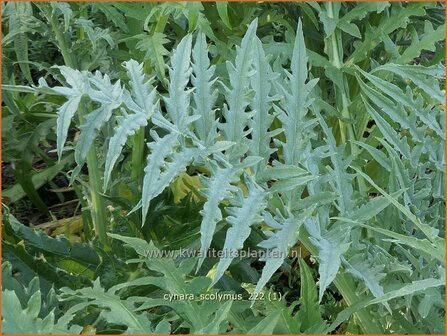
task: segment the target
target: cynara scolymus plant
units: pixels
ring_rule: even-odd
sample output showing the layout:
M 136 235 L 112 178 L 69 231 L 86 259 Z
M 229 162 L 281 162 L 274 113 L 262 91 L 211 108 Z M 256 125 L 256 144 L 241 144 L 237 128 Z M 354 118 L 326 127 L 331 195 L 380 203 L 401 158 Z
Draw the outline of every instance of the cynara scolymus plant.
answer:
M 431 168 L 431 173 L 417 184 L 440 180 L 444 173 L 442 142 L 443 136 L 439 104 L 445 99 L 433 77 L 442 75 L 442 69 L 388 64 L 376 67 L 369 73 L 357 68 L 351 68 L 361 88 L 360 100 L 376 125 L 373 133 L 384 149 L 351 139 L 351 155 L 365 149 L 364 159 L 347 155 L 346 143 L 338 144 L 323 114 L 324 105 L 316 88 L 319 79 L 308 78 L 308 64 L 301 23 L 298 27 L 289 69 L 274 74 L 260 40 L 255 35 L 257 22 L 253 20 L 236 51 L 234 61 L 227 63 L 227 77 L 219 80 L 210 64 L 205 36 L 201 33 L 184 37 L 172 53 L 167 94 L 159 94 L 142 72 L 142 65 L 133 60 L 124 63 L 130 85 L 123 86 L 119 80 L 112 84 L 107 75 L 77 71 L 66 67 L 59 68 L 69 87 L 54 87 L 54 92 L 68 97 L 58 114 L 58 153 L 62 153 L 68 127 L 82 98 L 98 106 L 86 115 L 75 149 L 76 162 L 81 166 L 103 127 L 109 123 L 115 125 L 114 134 L 109 138 L 103 177 L 103 192 L 107 194 L 113 171 L 128 138 L 145 126 L 148 140 L 141 199 L 133 211 L 141 210 L 144 224 L 151 201 L 173 182 L 177 176 L 189 167 L 200 167 L 203 187 L 200 191 L 206 199 L 201 213 L 199 270 L 212 243 L 217 224 L 223 221 L 229 224 L 223 249 L 230 251 L 242 249 L 253 228 L 261 228 L 266 238 L 258 246 L 283 257 L 268 257 L 254 293 L 259 293 L 282 264 L 289 250 L 303 237 L 302 242 L 318 258 L 320 278 L 320 302 L 326 288 L 334 281 L 341 267 L 364 284 L 377 300 L 383 296 L 383 266 L 367 256 L 380 252 L 358 240 L 366 226 L 373 235 L 380 234 L 396 240 L 399 234 L 385 228 L 373 228 L 369 222 L 389 212 L 416 233 L 400 241 L 423 254 L 431 250 L 430 256 L 444 262 L 443 242 L 435 216 L 416 212 L 413 204 L 425 196 L 411 193 L 413 176 Z M 367 174 L 368 169 L 363 162 L 381 166 L 390 173 L 390 183 L 387 189 L 379 187 Z M 225 256 L 218 262 L 212 283 L 218 282 L 230 265 L 233 258 Z M 443 270 L 434 267 L 430 286 L 441 286 L 444 281 Z M 411 80 L 414 86 L 404 90 L 388 79 L 398 76 Z M 395 122 L 409 132 L 404 137 L 391 125 Z M 362 183 L 362 190 L 353 190 L 355 179 Z M 220 109 L 216 104 L 219 92 L 224 100 Z M 272 122 L 276 118 L 280 126 L 272 129 Z M 409 168 L 404 170 L 402 160 L 408 160 Z M 378 193 L 377 197 L 367 199 L 370 192 Z M 388 309 L 387 299 L 380 299 Z M 432 218 L 431 226 L 424 218 Z
M 106 309 L 105 321 L 127 326 L 127 332 L 150 333 L 171 331 L 168 321 L 150 321 L 143 312 L 154 307 L 168 306 L 192 333 L 214 333 L 226 331 L 223 320 L 228 316 L 239 331 L 261 333 L 263 324 L 244 330 L 230 311 L 233 302 L 205 304 L 192 301 L 168 302 L 155 298 L 124 296 L 124 288 L 152 285 L 164 293 L 176 294 L 226 288 L 227 280 L 236 278 L 238 261 L 232 253 L 254 246 L 267 252 L 259 274 L 251 278 L 251 284 L 240 284 L 251 293 L 253 308 L 257 295 L 274 292 L 267 288 L 280 274 L 294 271 L 287 254 L 296 248 L 312 255 L 312 262 L 318 263 L 318 292 L 312 273 L 304 261 L 299 257 L 300 311 L 279 304 L 287 333 L 315 333 L 332 332 L 353 313 L 364 333 L 379 333 L 398 330 L 409 320 L 429 320 L 433 327 L 420 327 L 423 332 L 443 329 L 443 318 L 437 309 L 444 304 L 431 298 L 442 297 L 445 280 L 444 200 L 445 196 L 445 93 L 438 83 L 446 77 L 444 65 L 407 64 L 421 50 L 429 47 L 426 41 L 417 39 L 402 54 L 390 39 L 382 38 L 392 56 L 384 62 L 366 60 L 381 37 L 367 27 L 365 40 L 346 56 L 343 37 L 358 37 L 361 33 L 354 22 L 367 12 L 383 12 L 390 4 L 365 4 L 341 17 L 340 3 L 306 6 L 308 12 L 317 7 L 324 32 L 324 42 L 327 59 L 306 48 L 307 37 L 299 20 L 295 34 L 279 53 L 271 48 L 272 42 L 257 36 L 258 20 L 252 21 L 225 66 L 212 63 L 209 31 L 189 33 L 180 40 L 170 54 L 166 78 L 163 66 L 156 67 L 153 78 L 147 76 L 141 60 L 126 60 L 119 80 L 114 81 L 105 73 L 78 70 L 74 65 L 58 66 L 62 86 L 51 86 L 41 79 L 36 92 L 66 97 L 57 114 L 57 152 L 59 156 L 73 149 L 77 167 L 71 172 L 71 181 L 81 180 L 81 170 L 87 162 L 90 187 L 101 202 L 92 196 L 89 204 L 105 218 L 104 200 L 112 196 L 116 181 L 125 180 L 141 185 L 137 199 L 126 216 L 139 214 L 137 226 L 151 225 L 151 211 L 159 196 L 185 175 L 198 176 L 199 183 L 189 188 L 203 202 L 196 241 L 190 246 L 200 252 L 199 257 L 185 262 L 147 260 L 145 251 L 165 248 L 156 239 L 149 243 L 138 238 L 111 233 L 109 222 L 94 219 L 96 235 L 103 246 L 119 241 L 137 252 L 138 259 L 131 259 L 159 275 L 130 280 L 105 289 L 96 280 L 91 288 L 63 289 L 62 301 L 78 303 L 69 312 L 74 315 L 89 305 Z M 348 307 L 329 323 L 323 319 L 319 306 L 337 289 Z M 74 123 L 80 130 L 72 148 L 66 145 L 68 128 Z M 224 255 L 218 260 L 205 257 L 211 248 L 223 249 Z M 392 32 L 395 22 L 380 23 L 386 35 Z M 417 6 L 403 9 L 408 15 L 421 11 Z M 267 323 L 279 318 L 279 313 L 261 321 Z M 125 165 L 130 165 L 131 176 L 126 176 Z M 157 85 L 156 77 L 164 77 L 162 85 Z M 8 292 L 8 298 L 15 303 L 15 298 Z
M 203 175 L 203 195 L 207 198 L 202 211 L 200 268 L 211 245 L 216 226 L 223 218 L 221 203 L 228 200 L 231 205 L 226 211 L 226 220 L 231 226 L 225 244 L 227 250 L 240 250 L 250 234 L 251 226 L 267 221 L 275 231 L 266 233 L 272 236 L 259 246 L 282 253 L 283 259 L 268 260 L 256 292 L 260 291 L 271 276 L 281 265 L 290 248 L 297 243 L 299 229 L 304 219 L 312 215 L 313 208 L 293 214 L 292 205 L 304 190 L 306 182 L 318 178 L 299 166 L 304 149 L 309 138 L 305 128 L 312 127 L 312 119 L 306 116 L 312 100 L 308 95 L 318 80 L 307 81 L 307 62 L 301 24 L 298 29 L 289 77 L 278 89 L 284 96 L 284 102 L 273 105 L 281 96 L 272 96 L 274 80 L 260 41 L 255 34 L 257 22 L 253 21 L 236 52 L 235 61 L 228 63 L 228 83 L 222 83 L 225 100 L 222 111 L 222 121 L 217 121 L 215 99 L 217 93 L 214 88 L 216 80 L 209 62 L 204 34 L 199 33 L 193 48 L 191 34 L 182 39 L 173 53 L 167 94 L 159 99 L 150 81 L 144 78 L 141 65 L 132 59 L 124 64 L 130 79 L 128 90 L 118 81 L 112 85 L 107 75 L 89 73 L 61 67 L 61 73 L 70 87 L 53 87 L 54 91 L 68 98 L 58 112 L 58 153 L 62 153 L 69 124 L 84 96 L 99 106 L 86 115 L 84 124 L 80 124 L 80 135 L 75 148 L 75 157 L 78 167 L 82 166 L 101 129 L 112 118 L 114 110 L 120 113 L 114 118 L 117 126 L 108 142 L 104 171 L 103 186 L 106 193 L 113 170 L 127 139 L 150 121 L 154 126 L 149 135 L 147 163 L 144 172 L 141 200 L 133 210 L 142 209 L 143 224 L 146 218 L 150 202 L 172 183 L 175 178 L 189 166 L 200 166 L 208 172 Z M 270 155 L 277 151 L 269 146 L 281 131 L 285 136 L 285 141 L 274 140 L 282 151 L 283 160 L 269 164 Z M 268 200 L 273 196 L 283 203 L 284 208 L 273 211 L 276 219 L 266 210 Z M 232 259 L 225 258 L 220 261 L 214 282 L 218 281 L 230 264 Z M 284 128 L 269 132 L 273 112 L 278 113 L 278 117 Z M 281 179 L 268 188 L 268 182 L 277 176 Z M 191 76 L 196 85 L 192 90 L 188 86 Z M 245 187 L 245 192 L 237 185 L 241 181 Z M 162 103 L 167 113 L 161 112 Z M 245 111 L 251 105 L 251 111 Z M 285 186 L 284 179 L 289 179 Z

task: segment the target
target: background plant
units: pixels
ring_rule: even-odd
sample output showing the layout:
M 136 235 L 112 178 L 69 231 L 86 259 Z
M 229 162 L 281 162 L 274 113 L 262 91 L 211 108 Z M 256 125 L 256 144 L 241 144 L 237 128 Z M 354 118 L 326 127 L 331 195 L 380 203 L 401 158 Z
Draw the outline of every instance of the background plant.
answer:
M 84 241 L 99 257 L 85 265 L 85 249 L 80 260 L 69 256 L 80 246 L 63 242 L 59 255 L 73 262 L 59 269 L 52 251 L 34 243 L 33 230 L 23 227 L 6 212 L 4 241 L 16 278 L 39 275 L 41 285 L 46 276 L 29 267 L 37 255 L 50 253 L 49 274 L 86 273 L 85 282 L 68 283 L 52 278 L 64 308 L 54 320 L 35 307 L 35 289 L 7 289 L 7 307 L 33 306 L 31 317 L 48 321 L 42 331 L 79 330 L 78 325 L 104 332 L 165 333 L 224 333 L 231 330 L 242 333 L 303 333 L 356 332 L 441 333 L 444 329 L 444 299 L 445 274 L 444 204 L 445 194 L 445 114 L 443 82 L 444 8 L 437 4 L 401 3 L 197 4 L 29 4 L 5 9 L 13 49 L 9 52 L 19 60 L 22 85 L 4 85 L 12 107 L 19 100 L 51 102 L 52 115 L 58 158 L 75 157 L 69 181 L 85 190 Z M 199 258 L 171 260 L 147 260 L 145 250 L 174 250 L 180 247 L 206 252 L 210 247 L 230 249 L 260 248 L 287 253 L 291 248 L 300 249 L 306 259 L 270 258 L 264 261 Z M 59 66 L 46 68 L 45 80 L 30 79 L 23 34 L 51 34 L 62 55 Z M 281 301 L 167 302 L 162 294 L 219 292 L 248 293 L 285 293 Z M 14 33 L 14 14 L 26 13 L 28 29 Z M 71 124 L 80 130 L 76 140 L 66 136 Z M 107 18 L 116 25 L 112 30 L 100 28 Z M 91 221 L 98 239 L 89 240 Z M 18 290 L 31 294 L 21 299 Z

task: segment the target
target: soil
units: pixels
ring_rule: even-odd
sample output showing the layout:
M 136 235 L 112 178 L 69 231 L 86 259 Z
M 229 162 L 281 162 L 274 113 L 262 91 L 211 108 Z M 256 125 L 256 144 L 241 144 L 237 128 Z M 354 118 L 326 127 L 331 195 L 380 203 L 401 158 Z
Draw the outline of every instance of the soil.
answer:
M 76 193 L 68 188 L 69 187 L 67 178 L 63 174 L 59 174 L 51 181 L 56 185 L 58 189 L 62 189 L 67 188 L 67 191 L 61 192 L 55 192 L 54 187 L 47 183 L 37 190 L 39 195 L 47 206 L 54 218 L 42 212 L 32 203 L 30 199 L 26 196 L 18 201 L 8 205 L 6 200 L 2 200 L 9 206 L 11 214 L 15 216 L 20 222 L 28 226 L 33 226 L 51 221 L 55 219 L 69 218 L 79 213 L 79 208 L 76 212 L 78 205 Z M 7 161 L 2 164 L 2 189 L 6 189 L 12 186 L 17 182 L 11 166 Z M 38 169 L 46 168 L 44 162 L 36 162 L 33 168 Z M 62 196 L 63 202 L 61 200 L 58 196 Z

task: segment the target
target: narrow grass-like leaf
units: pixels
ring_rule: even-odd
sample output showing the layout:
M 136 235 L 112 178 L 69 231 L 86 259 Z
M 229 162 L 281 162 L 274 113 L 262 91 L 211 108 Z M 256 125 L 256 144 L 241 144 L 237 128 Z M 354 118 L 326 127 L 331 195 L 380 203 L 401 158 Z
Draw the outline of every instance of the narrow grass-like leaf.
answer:
M 387 193 L 374 182 L 369 176 L 362 172 L 357 168 L 353 167 L 357 172 L 359 174 L 363 176 L 369 183 L 395 206 L 399 210 L 417 227 L 422 231 L 429 240 L 433 242 L 437 238 L 437 230 L 433 228 L 426 224 L 422 223 L 418 217 L 413 214 L 410 210 L 401 204 L 393 197 Z
M 301 304 L 300 309 L 297 316 L 303 321 L 302 329 L 306 330 L 310 328 L 315 325 L 319 324 L 323 322 L 323 320 L 321 316 L 320 309 L 318 302 L 318 297 L 317 288 L 310 269 L 304 260 L 299 256 L 300 280 L 301 284 L 300 291 L 300 298 Z
M 383 135 L 389 142 L 403 154 L 405 158 L 410 159 L 411 155 L 410 148 L 406 139 L 407 138 L 401 138 L 400 136 L 383 117 L 381 117 L 379 113 L 375 111 L 375 110 L 366 100 L 362 95 L 363 101 L 367 111 L 372 116 Z
M 438 279 L 432 278 L 427 278 L 429 279 L 418 280 L 406 285 L 404 285 L 400 288 L 386 293 L 382 296 L 374 299 L 368 302 L 367 306 L 379 303 L 387 302 L 390 300 L 400 297 L 416 294 L 427 289 L 436 287 L 445 286 L 445 278 Z

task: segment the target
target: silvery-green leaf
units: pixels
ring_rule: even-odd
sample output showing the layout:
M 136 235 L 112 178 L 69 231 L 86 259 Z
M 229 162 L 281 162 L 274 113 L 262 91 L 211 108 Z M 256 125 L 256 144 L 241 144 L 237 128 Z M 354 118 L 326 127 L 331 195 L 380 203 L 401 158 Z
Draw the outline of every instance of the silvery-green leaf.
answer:
M 231 203 L 233 206 L 226 209 L 227 215 L 226 220 L 231 226 L 227 232 L 223 249 L 224 256 L 219 261 L 215 275 L 213 280 L 213 284 L 219 280 L 230 265 L 233 259 L 230 253 L 236 253 L 242 248 L 245 241 L 251 233 L 251 226 L 262 221 L 261 212 L 266 206 L 266 202 L 265 200 L 267 195 L 263 189 L 252 181 L 248 179 L 247 181 L 248 195 L 244 198 L 241 190 L 238 190 Z
M 190 96 L 190 91 L 186 89 L 192 69 L 190 64 L 192 39 L 192 35 L 186 35 L 177 46 L 172 55 L 171 62 L 171 69 L 169 70 L 170 78 L 168 88 L 169 96 L 164 98 L 168 114 L 172 122 L 177 126 L 180 131 L 185 131 L 188 125 L 187 118 L 189 116 Z
M 249 84 L 249 78 L 254 74 L 251 70 L 252 65 L 253 43 L 257 27 L 257 18 L 249 26 L 241 43 L 241 47 L 236 47 L 236 58 L 234 63 L 227 63 L 227 66 L 231 88 L 226 88 L 226 104 L 223 110 L 223 114 L 226 122 L 219 125 L 225 135 L 226 140 L 235 142 L 237 144 L 242 144 L 246 132 L 244 130 L 247 124 L 249 116 L 245 111 L 250 102 L 247 96 Z
M 312 220 L 305 221 L 305 226 L 310 235 L 310 239 L 313 245 L 318 248 L 319 272 L 320 277 L 319 282 L 319 302 L 321 302 L 324 293 L 327 287 L 331 284 L 338 272 L 341 265 L 341 259 L 344 253 L 348 250 L 350 243 L 348 242 L 350 237 L 350 230 L 340 228 L 329 231 L 322 235 L 315 226 L 316 222 Z
M 199 33 L 194 47 L 192 52 L 193 58 L 193 65 L 192 63 L 193 74 L 191 77 L 192 84 L 196 87 L 193 93 L 193 98 L 195 103 L 194 114 L 201 116 L 194 123 L 198 137 L 206 144 L 211 144 L 214 140 L 216 136 L 216 131 L 217 125 L 214 107 L 215 102 L 217 98 L 217 89 L 212 88 L 216 80 L 217 79 L 212 79 L 214 75 L 215 67 L 214 65 L 210 66 L 210 61 L 208 57 L 208 50 L 206 42 L 206 38 L 204 33 Z
M 299 231 L 301 226 L 307 217 L 314 211 L 315 207 L 311 207 L 301 212 L 298 216 L 283 217 L 279 215 L 274 218 L 269 212 L 265 211 L 263 213 L 264 222 L 271 227 L 275 231 L 273 232 L 266 231 L 267 239 L 258 244 L 258 246 L 267 250 L 266 264 L 263 268 L 261 276 L 253 293 L 254 298 L 259 293 L 273 275 L 283 263 L 288 254 L 290 249 L 297 243 Z
M 133 113 L 129 114 L 125 113 L 117 118 L 118 127 L 115 128 L 114 134 L 110 140 L 106 159 L 104 177 L 104 189 L 106 189 L 111 175 L 112 170 L 126 142 L 128 137 L 136 133 L 140 127 L 146 126 L 148 121 L 157 108 L 156 97 L 156 91 L 150 86 L 150 81 L 146 81 L 144 77 L 143 64 L 138 64 L 135 60 L 131 60 L 125 63 L 130 79 L 131 88 L 131 93 L 125 90 L 123 96 L 123 101 L 127 108 Z
M 172 154 L 178 143 L 177 136 L 176 134 L 169 134 L 161 138 L 154 132 L 152 132 L 153 142 L 147 144 L 149 151 L 147 159 L 147 164 L 144 170 L 144 173 L 141 204 L 142 208 L 142 214 L 143 218 L 142 225 L 144 224 L 150 202 L 153 197 L 153 191 L 150 189 L 153 182 L 158 180 L 161 173 L 161 169 L 165 163 L 165 159 Z
M 62 154 L 63 148 L 66 141 L 68 129 L 69 129 L 72 119 L 76 113 L 83 95 L 88 87 L 85 75 L 78 70 L 74 70 L 68 67 L 62 66 L 58 67 L 65 80 L 70 87 L 53 87 L 52 90 L 65 96 L 68 100 L 58 109 L 57 126 L 56 130 L 57 134 L 57 152 L 60 160 Z
M 275 150 L 270 147 L 271 137 L 269 128 L 274 118 L 270 112 L 274 98 L 271 94 L 272 88 L 271 82 L 275 80 L 279 76 L 275 76 L 269 64 L 263 49 L 261 41 L 255 37 L 253 45 L 254 49 L 253 54 L 253 67 L 255 72 L 251 79 L 251 87 L 254 91 L 254 97 L 250 105 L 251 108 L 255 113 L 253 117 L 249 122 L 251 129 L 251 140 L 249 144 L 249 154 L 259 156 L 263 158 L 262 162 L 254 168 L 261 171 L 266 165 L 270 156 Z
M 79 127 L 81 131 L 75 150 L 75 159 L 78 165 L 82 165 L 90 148 L 93 144 L 96 137 L 99 131 L 102 127 L 112 116 L 112 112 L 120 106 L 122 102 L 122 98 L 123 90 L 119 81 L 112 85 L 109 78 L 107 75 L 102 76 L 99 72 L 94 75 L 90 77 L 89 80 L 92 86 L 89 91 L 89 97 L 94 101 L 100 104 L 98 108 L 86 115 L 85 122 Z
M 204 180 L 205 189 L 202 191 L 203 195 L 207 197 L 207 199 L 201 212 L 202 220 L 200 229 L 201 239 L 200 257 L 197 269 L 200 269 L 201 266 L 206 257 L 206 254 L 211 244 L 217 223 L 222 219 L 222 214 L 219 205 L 222 200 L 231 197 L 231 192 L 237 191 L 236 187 L 230 184 L 235 181 L 237 177 L 237 170 L 234 168 L 215 168 L 214 175 L 210 178 Z

